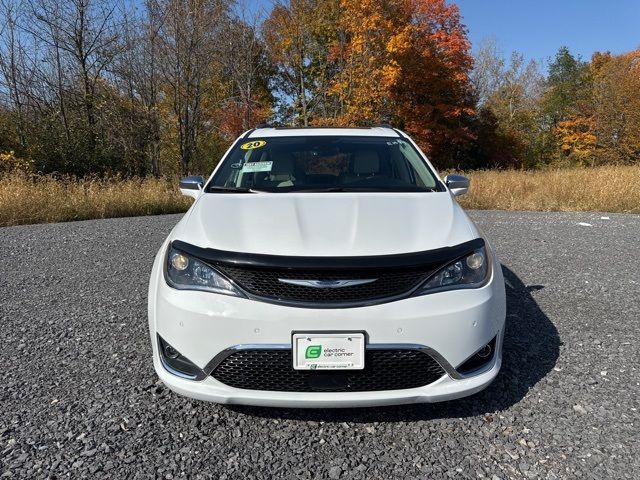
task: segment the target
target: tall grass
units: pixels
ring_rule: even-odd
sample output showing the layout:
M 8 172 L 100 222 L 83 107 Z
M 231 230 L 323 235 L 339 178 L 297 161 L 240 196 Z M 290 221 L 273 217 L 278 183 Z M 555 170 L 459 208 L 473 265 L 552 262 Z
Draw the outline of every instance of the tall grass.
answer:
M 184 212 L 189 206 L 192 200 L 181 196 L 177 186 L 177 181 L 170 182 L 165 179 L 132 179 L 124 180 L 116 178 L 108 179 L 58 179 L 48 176 L 31 176 L 15 173 L 0 176 L 0 226 L 67 221 Z
M 555 211 L 591 211 L 633 213 L 640 213 L 640 165 L 636 166 L 609 166 L 589 168 L 562 169 L 527 171 L 508 170 L 504 171 L 494 171 L 490 170 L 469 172 L 471 187 L 468 193 L 460 198 L 460 203 L 466 208 L 483 209 Z
M 0 226 L 117 217 L 184 212 L 192 201 L 180 195 L 176 180 L 156 179 L 57 179 L 47 176 L 29 176 L 15 173 L 0 175 Z M 598 168 L 533 171 L 480 171 L 466 172 L 471 181 L 470 192 L 459 199 L 465 208 L 484 209 L 562 211 L 590 211 L 640 213 L 640 166 L 596 167 Z

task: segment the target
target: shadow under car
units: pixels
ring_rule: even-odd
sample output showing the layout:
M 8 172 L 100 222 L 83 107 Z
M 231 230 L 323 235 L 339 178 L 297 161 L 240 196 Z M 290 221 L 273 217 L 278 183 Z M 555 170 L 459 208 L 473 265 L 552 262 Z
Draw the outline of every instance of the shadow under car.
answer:
M 557 329 L 531 296 L 531 292 L 545 288 L 540 285 L 525 286 L 514 272 L 502 265 L 506 285 L 507 313 L 501 371 L 492 384 L 484 390 L 474 395 L 460 399 L 438 403 L 381 407 L 334 409 L 303 409 L 255 407 L 236 405 L 225 406 L 230 410 L 247 415 L 267 418 L 333 422 L 356 422 L 360 423 L 423 420 L 442 418 L 456 418 L 481 415 L 490 412 L 504 410 L 517 403 L 526 395 L 528 391 L 549 373 L 555 365 L 559 355 L 560 340 Z

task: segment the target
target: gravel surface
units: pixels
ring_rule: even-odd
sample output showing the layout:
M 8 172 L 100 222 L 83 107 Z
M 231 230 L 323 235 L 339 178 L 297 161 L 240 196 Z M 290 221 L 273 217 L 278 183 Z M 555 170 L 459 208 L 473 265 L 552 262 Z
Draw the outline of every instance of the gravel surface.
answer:
M 358 478 L 638 478 L 640 442 L 639 338 L 640 334 L 640 219 L 637 215 L 493 212 L 471 212 L 480 227 L 487 233 L 504 264 L 509 302 L 503 371 L 488 389 L 470 398 L 442 404 L 354 410 L 297 410 L 226 407 L 181 398 L 158 382 L 152 366 L 146 315 L 146 290 L 153 254 L 180 216 L 167 216 L 0 228 L 3 258 L 0 264 L 0 472 L 8 478 Z

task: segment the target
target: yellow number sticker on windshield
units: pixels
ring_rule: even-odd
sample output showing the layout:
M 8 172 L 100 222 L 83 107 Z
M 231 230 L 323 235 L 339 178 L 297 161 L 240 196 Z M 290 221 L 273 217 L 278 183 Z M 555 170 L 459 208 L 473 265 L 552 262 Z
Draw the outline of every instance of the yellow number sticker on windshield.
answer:
M 260 148 L 264 146 L 267 142 L 263 140 L 258 140 L 260 141 L 253 141 L 242 144 L 240 148 L 244 150 L 248 150 Z

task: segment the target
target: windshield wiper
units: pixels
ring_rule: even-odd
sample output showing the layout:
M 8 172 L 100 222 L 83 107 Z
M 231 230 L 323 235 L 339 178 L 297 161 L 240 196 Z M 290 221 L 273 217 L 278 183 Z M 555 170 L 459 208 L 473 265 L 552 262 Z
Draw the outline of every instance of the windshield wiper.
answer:
M 299 193 L 308 192 L 312 193 L 319 192 L 389 192 L 394 193 L 415 192 L 419 193 L 424 192 L 433 192 L 438 191 L 434 188 L 428 187 L 423 188 L 421 187 L 412 188 L 394 187 L 350 187 L 346 186 L 342 187 L 335 186 L 337 187 L 316 188 L 310 189 L 300 189 L 292 190 L 292 192 L 301 192 Z
M 208 192 L 232 193 L 264 193 L 268 191 L 253 189 L 255 188 L 237 187 L 213 186 L 212 186 L 208 186 Z
M 395 193 L 414 192 L 418 193 L 431 192 L 435 192 L 439 190 L 429 187 L 410 187 L 392 186 L 388 187 L 368 186 L 331 186 L 333 187 L 313 188 L 282 188 L 281 193 L 308 193 L 331 192 L 386 192 Z M 207 192 L 214 193 L 276 193 L 272 190 L 265 190 L 243 187 L 208 186 Z

